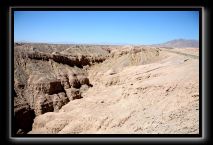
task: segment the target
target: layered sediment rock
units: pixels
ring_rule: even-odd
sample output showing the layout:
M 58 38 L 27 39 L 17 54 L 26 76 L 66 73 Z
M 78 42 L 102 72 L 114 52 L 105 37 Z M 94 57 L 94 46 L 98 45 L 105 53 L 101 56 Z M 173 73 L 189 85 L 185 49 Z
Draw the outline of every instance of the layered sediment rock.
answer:
M 49 59 L 54 60 L 54 61 L 59 63 L 66 64 L 73 67 L 74 66 L 76 66 L 80 68 L 83 68 L 83 66 L 90 65 L 92 65 L 94 63 L 98 63 L 102 62 L 107 58 L 105 57 L 98 56 L 100 57 L 94 57 L 82 55 L 74 56 L 68 55 L 57 53 L 50 54 L 42 52 L 32 51 L 31 52 L 27 52 L 27 54 L 23 53 L 22 52 L 22 57 L 26 57 L 31 59 L 42 60 L 48 61 Z
M 68 46 L 64 46 L 44 45 L 31 46 L 30 44 L 16 45 L 14 61 L 15 67 L 15 77 L 16 81 L 14 83 L 14 97 L 18 100 L 22 100 L 18 105 L 14 105 L 16 110 L 15 112 L 16 132 L 21 134 L 26 133 L 31 130 L 34 117 L 38 117 L 51 112 L 58 112 L 64 105 L 73 100 L 82 98 L 87 90 L 94 85 L 90 84 L 103 77 L 100 75 L 97 77 L 96 73 L 88 78 L 88 72 L 92 68 L 94 71 L 97 65 L 97 72 L 99 68 L 99 65 L 103 75 L 108 77 L 105 81 L 103 78 L 103 85 L 107 87 L 112 87 L 121 83 L 118 78 L 114 79 L 113 77 L 119 74 L 118 68 L 126 66 L 134 65 L 142 63 L 146 63 L 150 60 L 158 56 L 157 51 L 153 50 L 147 50 L 139 48 L 131 48 L 133 49 L 126 48 L 112 49 L 106 46 L 103 50 L 99 45 L 99 48 L 81 48 L 83 47 L 73 48 Z M 47 125 L 47 128 L 54 128 L 54 124 L 50 125 Z M 106 101 L 101 100 L 100 103 L 105 104 Z M 23 124 L 26 124 L 26 129 Z M 57 131 L 49 131 L 52 132 L 59 132 Z
M 45 94 L 40 94 L 35 97 L 35 110 L 34 108 L 36 116 L 43 114 L 47 112 L 54 112 L 52 111 L 56 112 L 64 105 L 68 103 L 69 101 L 65 93 L 63 92 L 60 93 L 51 95 Z
M 49 95 L 58 93 L 59 92 L 63 92 L 63 88 L 61 82 L 61 80 L 56 79 L 58 78 L 48 77 L 47 75 L 43 74 L 40 74 L 36 75 L 30 75 L 29 79 L 28 80 L 28 88 L 30 88 L 32 90 L 44 93 L 45 94 L 49 94 Z
M 15 108 L 14 117 L 15 115 L 16 128 L 15 132 L 19 134 L 24 134 L 31 130 L 34 117 L 43 114 L 47 112 L 57 112 L 62 106 L 66 104 L 70 101 L 77 99 L 82 98 L 81 93 L 86 90 L 91 86 L 92 86 L 89 82 L 89 80 L 83 72 L 87 69 L 92 65 L 103 61 L 106 59 L 105 56 L 96 55 L 92 55 L 84 53 L 75 53 L 75 54 L 66 52 L 66 46 L 57 45 L 37 44 L 33 45 L 24 43 L 22 44 L 15 44 L 14 53 L 14 82 L 13 97 L 16 98 L 14 102 L 14 110 Z M 64 53 L 59 52 L 64 50 Z M 105 52 L 103 49 L 101 52 Z

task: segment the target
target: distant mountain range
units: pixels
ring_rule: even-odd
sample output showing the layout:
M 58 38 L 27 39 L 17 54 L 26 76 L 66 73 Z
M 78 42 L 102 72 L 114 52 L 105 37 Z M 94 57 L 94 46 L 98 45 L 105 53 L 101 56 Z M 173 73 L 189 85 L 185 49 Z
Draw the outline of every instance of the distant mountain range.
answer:
M 198 40 L 194 40 L 180 39 L 176 39 L 174 40 L 168 41 L 164 43 L 158 44 L 149 45 L 149 46 L 160 47 L 177 48 L 199 48 L 199 42 Z M 41 42 L 37 42 L 37 43 L 48 44 L 77 44 L 94 45 L 130 45 L 132 44 L 116 43 L 93 43 L 89 44 L 88 42 L 88 44 L 84 43 L 74 43 L 76 42 L 70 43 L 62 42 L 58 43 L 54 42 L 56 43 Z M 18 43 L 36 43 L 36 42 L 20 41 L 15 42 Z M 133 43 L 132 45 L 134 45 Z M 144 46 L 146 46 L 145 44 Z
M 158 44 L 154 44 L 153 46 L 161 47 L 165 47 L 180 48 L 188 48 L 186 47 L 195 48 L 199 48 L 199 42 L 198 40 L 194 40 L 180 39 L 174 39 L 176 40 L 172 40 L 164 43 Z

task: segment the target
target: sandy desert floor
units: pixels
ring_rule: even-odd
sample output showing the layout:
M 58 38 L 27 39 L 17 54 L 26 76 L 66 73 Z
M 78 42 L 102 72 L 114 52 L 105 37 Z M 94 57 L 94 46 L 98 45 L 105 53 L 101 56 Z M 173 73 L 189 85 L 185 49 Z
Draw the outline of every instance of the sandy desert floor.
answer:
M 122 62 L 122 68 L 118 61 L 124 62 L 126 58 L 117 59 L 113 58 L 109 58 L 105 61 L 96 65 L 89 67 L 87 71 L 90 82 L 93 86 L 86 91 L 82 93 L 82 98 L 71 101 L 65 105 L 57 112 L 48 112 L 38 116 L 34 120 L 32 130 L 28 134 L 125 134 L 199 134 L 199 53 L 199 49 L 173 49 L 172 51 L 182 52 L 181 54 L 169 51 L 162 48 L 159 52 L 159 57 L 141 65 L 126 65 Z M 132 61 L 136 61 L 133 56 Z

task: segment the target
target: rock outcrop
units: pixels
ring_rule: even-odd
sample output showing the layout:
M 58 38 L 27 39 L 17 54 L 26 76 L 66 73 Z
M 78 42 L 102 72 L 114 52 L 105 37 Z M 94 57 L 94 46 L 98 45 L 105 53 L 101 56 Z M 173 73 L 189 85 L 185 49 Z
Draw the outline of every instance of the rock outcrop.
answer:
M 76 88 L 80 88 L 81 86 L 81 85 L 76 75 L 77 74 L 70 74 L 69 77 L 69 82 L 71 87 Z
M 91 134 L 100 134 L 199 134 L 199 73 L 198 68 L 199 60 L 187 58 L 186 62 L 186 56 L 163 51 L 159 51 L 159 56 L 157 51 L 144 49 L 140 52 L 134 53 L 129 53 L 109 59 L 102 63 L 91 67 L 88 71 L 88 78 L 93 87 L 89 88 L 86 92 L 82 93 L 83 98 L 79 100 L 71 101 L 60 109 L 59 112 L 50 112 L 36 117 L 34 122 L 32 131 L 28 132 L 31 134 Z M 123 61 L 128 59 L 135 62 L 125 66 L 119 65 L 124 68 L 114 73 L 114 69 L 120 68 L 114 66 L 120 63 L 119 62 L 121 57 L 124 57 Z M 141 63 L 134 60 L 141 52 L 146 54 L 148 56 L 141 59 L 146 65 L 137 65 Z M 155 61 L 152 64 L 149 57 L 155 59 L 157 57 L 161 57 L 163 55 L 162 59 Z M 136 56 L 132 58 L 127 57 L 128 54 Z M 79 90 L 80 92 L 86 85 L 82 85 Z M 70 94 L 77 93 L 78 88 Z M 110 70 L 113 70 L 108 72 L 103 69 Z
M 79 82 L 81 85 L 81 86 L 84 85 L 90 86 L 90 84 L 89 80 L 86 76 L 82 75 L 78 75 L 77 78 Z
M 45 94 L 40 94 L 36 96 L 35 97 L 35 110 L 34 108 L 36 116 L 43 114 L 47 112 L 57 112 L 61 107 L 69 102 L 69 100 L 64 92 L 62 92 L 60 93 L 51 95 Z
M 43 92 L 41 93 L 52 95 L 50 94 L 55 94 L 59 92 L 63 92 L 63 88 L 61 82 L 61 80 L 59 80 L 56 78 L 48 76 L 44 74 L 39 74 L 35 75 L 30 75 L 29 79 L 28 80 L 28 88 L 34 91 Z
M 70 101 L 75 100 L 73 99 L 78 99 L 82 98 L 81 93 L 79 90 L 80 89 L 72 88 L 68 88 L 70 89 L 65 89 L 67 95 Z
M 198 102 L 199 95 L 198 90 L 197 72 L 198 70 L 197 60 L 193 60 L 186 55 L 180 56 L 185 50 L 180 53 L 170 54 L 171 52 L 153 47 L 137 46 L 125 46 L 67 45 L 35 44 L 24 44 L 16 44 L 14 50 L 14 86 L 13 90 L 14 104 L 14 113 L 15 133 L 19 134 L 34 133 L 56 133 L 60 134 L 67 133 L 160 133 L 164 132 L 169 133 L 186 133 L 197 132 L 197 125 L 198 121 L 197 114 L 199 109 Z M 194 50 L 188 50 L 189 53 Z M 188 70 L 189 74 L 185 72 Z
M 26 103 L 24 103 L 20 105 L 14 106 L 14 125 L 15 129 L 14 131 L 18 133 L 16 134 L 25 134 L 30 131 L 32 130 L 33 119 L 35 118 L 35 114 L 33 110 L 31 109 L 29 104 L 25 102 Z
M 16 125 L 15 131 L 18 134 L 25 134 L 31 130 L 33 121 L 35 117 L 43 114 L 49 112 L 56 112 L 60 110 L 62 106 L 73 100 L 82 98 L 81 93 L 85 91 L 92 86 L 89 82 L 89 80 L 83 72 L 86 71 L 85 67 L 89 68 L 90 65 L 104 61 L 105 57 L 101 57 L 86 55 L 87 54 L 82 55 L 78 54 L 73 55 L 68 53 L 65 54 L 58 52 L 48 50 L 55 48 L 47 47 L 48 51 L 39 51 L 43 50 L 37 46 L 33 46 L 26 44 L 16 44 L 14 53 L 15 57 L 14 63 L 15 65 L 14 72 L 15 70 L 13 95 L 15 99 L 14 104 L 15 108 L 14 117 L 15 115 L 14 121 L 16 122 L 15 127 Z
M 61 80 L 61 84 L 64 89 L 67 89 L 71 87 L 69 81 L 68 75 L 66 74 L 62 74 L 64 75 L 60 75 L 59 78 Z
M 106 58 L 107 57 L 102 57 L 100 56 L 94 57 L 82 55 L 75 56 L 62 54 L 58 53 L 54 53 L 50 54 L 42 52 L 32 51 L 31 52 L 27 52 L 27 55 L 26 53 L 22 53 L 22 56 L 23 58 L 27 56 L 27 58 L 39 60 L 43 60 L 47 61 L 51 59 L 52 60 L 59 63 L 66 64 L 72 67 L 75 66 L 80 67 L 78 68 L 83 68 L 83 66 L 95 64 L 93 63 L 99 63 L 103 62 Z

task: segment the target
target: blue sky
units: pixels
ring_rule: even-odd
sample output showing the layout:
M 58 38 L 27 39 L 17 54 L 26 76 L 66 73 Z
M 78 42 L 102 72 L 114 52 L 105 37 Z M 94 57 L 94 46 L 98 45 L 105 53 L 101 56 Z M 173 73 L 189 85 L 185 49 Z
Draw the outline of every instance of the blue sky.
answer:
M 14 11 L 14 40 L 17 41 L 38 42 L 55 43 L 93 43 L 101 44 L 99 43 L 107 44 L 153 44 L 162 43 L 170 40 L 183 38 L 184 39 L 192 39 L 199 40 L 199 11 Z

